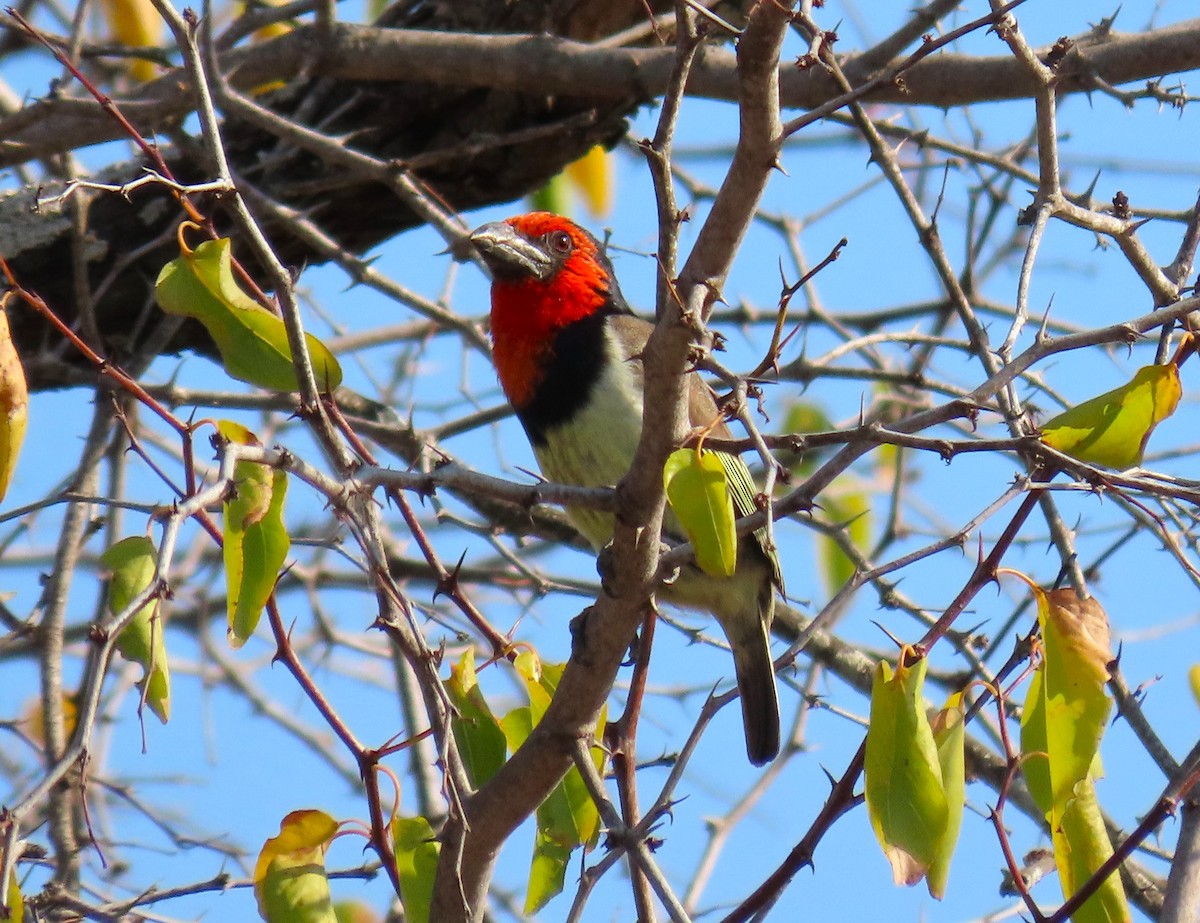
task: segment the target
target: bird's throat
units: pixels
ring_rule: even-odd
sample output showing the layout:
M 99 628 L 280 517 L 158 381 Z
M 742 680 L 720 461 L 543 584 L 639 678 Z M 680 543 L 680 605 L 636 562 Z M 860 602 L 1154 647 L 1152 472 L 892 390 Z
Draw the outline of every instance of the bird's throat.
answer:
M 502 385 L 532 443 L 536 446 L 545 442 L 549 431 L 575 418 L 591 399 L 606 362 L 613 359 L 607 353 L 608 347 L 604 315 L 592 314 L 556 330 L 546 339 L 513 338 L 515 342 L 508 342 L 512 332 L 496 339 L 494 349 L 496 365 Z
M 569 410 L 566 404 L 583 399 L 595 378 L 605 348 L 603 326 L 607 302 L 607 286 L 598 285 L 596 279 L 565 269 L 549 283 L 531 279 L 494 281 L 492 292 L 493 358 L 501 385 L 518 414 L 548 415 L 547 423 L 553 423 Z

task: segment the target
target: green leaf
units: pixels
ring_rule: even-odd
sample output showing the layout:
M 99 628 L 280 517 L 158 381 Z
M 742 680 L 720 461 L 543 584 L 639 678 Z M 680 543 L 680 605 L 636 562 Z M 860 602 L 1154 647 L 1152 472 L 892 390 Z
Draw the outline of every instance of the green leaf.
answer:
M 784 417 L 783 430 L 788 433 L 802 435 L 817 432 L 826 432 L 835 428 L 822 407 L 815 403 L 799 401 L 788 406 Z M 812 450 L 801 453 L 790 451 L 779 452 L 779 461 L 801 477 L 806 477 L 816 469 L 822 455 L 821 450 Z
M 282 821 L 278 835 L 265 841 L 257 861 L 254 876 L 254 888 L 260 916 L 269 923 L 336 923 L 324 862 L 325 851 L 338 829 L 337 821 L 323 812 L 314 810 L 303 810 L 290 813 Z
M 833 490 L 822 494 L 820 503 L 825 508 L 829 522 L 846 524 L 847 536 L 856 548 L 866 550 L 871 538 L 870 499 L 864 490 L 840 490 L 833 486 Z M 854 561 L 842 551 L 837 542 L 828 536 L 820 535 L 817 544 L 822 576 L 828 593 L 833 596 L 857 571 Z
M 391 829 L 401 892 L 400 896 L 406 923 L 429 923 L 433 890 L 440 849 L 434 831 L 426 818 L 419 816 L 410 818 L 398 817 L 392 820 Z
M 1044 758 L 1036 754 L 1048 754 L 1046 715 L 1046 698 L 1043 672 L 1038 670 L 1033 673 L 1021 715 L 1021 751 L 1027 755 L 1021 766 L 1022 775 L 1033 799 L 1045 815 L 1049 816 L 1054 802 L 1048 757 Z
M 566 215 L 575 211 L 575 204 L 580 197 L 593 218 L 600 219 L 609 213 L 612 204 L 614 185 L 614 175 L 609 155 L 602 145 L 596 145 L 581 157 L 567 166 L 529 196 L 529 202 L 532 210 Z
M 678 449 L 669 456 L 664 467 L 663 477 L 668 501 L 693 546 L 697 565 L 707 574 L 720 577 L 732 576 L 736 568 L 737 548 L 736 519 L 725 468 L 717 454 L 696 449 Z
M 1051 831 L 1056 863 L 1064 898 L 1070 897 L 1109 859 L 1113 851 L 1095 793 L 1095 785 L 1090 777 L 1078 784 L 1070 802 Z M 1129 923 L 1131 915 L 1119 873 L 1115 869 L 1071 917 L 1073 923 Z
M 451 666 L 451 676 L 444 684 L 448 694 L 457 711 L 451 723 L 456 742 L 472 784 L 476 789 L 487 783 L 506 760 L 506 739 L 478 684 L 475 663 L 474 648 L 467 647 L 457 664 Z
M 887 662 L 879 662 L 874 676 L 865 761 L 865 790 L 869 819 L 892 869 L 896 884 L 913 885 L 922 878 L 938 857 L 947 830 L 948 812 L 937 748 L 922 700 L 922 687 L 927 665 L 923 657 L 911 666 L 904 665 L 906 648 L 894 673 Z
M 578 845 L 593 844 L 598 836 L 600 828 L 599 812 L 577 768 L 572 767 L 543 803 L 539 807 L 537 813 L 538 831 L 569 851 Z M 603 778 L 605 755 L 600 747 L 592 747 L 592 761 Z M 605 715 L 601 714 L 599 726 L 603 726 Z
M 117 637 L 116 647 L 124 658 L 143 667 L 144 673 L 139 685 L 145 689 L 145 702 L 164 724 L 170 719 L 170 676 L 159 599 L 152 599 L 143 605 Z M 114 616 L 126 609 L 155 580 L 157 549 L 147 537 L 129 537 L 113 545 L 100 556 L 100 562 L 110 573 L 107 596 L 107 607 Z
M 1173 364 L 1148 366 L 1139 369 L 1130 383 L 1080 404 L 1052 418 L 1041 428 L 1041 438 L 1046 445 L 1085 462 L 1123 469 L 1140 463 L 1148 440 L 1155 426 L 1174 412 L 1180 400 L 1181 390 L 1178 368 Z
M 584 844 L 594 844 L 600 832 L 599 812 L 577 768 L 573 766 L 536 811 L 537 825 L 524 911 L 527 916 L 538 912 L 563 889 L 567 865 L 574 848 Z M 599 772 L 603 773 L 604 753 L 594 746 L 591 751 Z
M 1021 765 L 1032 796 L 1049 819 L 1058 815 L 1072 798 L 1077 784 L 1089 776 L 1113 704 L 1104 689 L 1108 677 L 1107 664 L 1112 657 L 1106 613 L 1094 598 L 1080 599 L 1072 589 L 1058 589 L 1048 593 L 1031 584 L 1036 597 L 1043 642 L 1043 662 L 1035 674 L 1027 697 L 1022 724 L 1021 748 L 1025 754 L 1045 753 L 1046 757 L 1028 756 Z
M 568 181 L 563 174 L 559 173 L 548 180 L 545 184 L 530 195 L 530 207 L 536 211 L 546 211 L 558 214 L 567 214 L 570 210 L 570 190 Z
M 600 834 L 599 812 L 577 768 L 573 766 L 537 810 L 537 826 L 524 911 L 526 915 L 534 914 L 562 890 L 568 861 L 573 849 L 583 844 L 594 845 Z M 500 722 L 510 747 L 514 751 L 522 744 L 545 713 L 565 669 L 565 664 L 544 664 L 532 651 L 523 651 L 513 663 L 524 682 L 531 704 L 513 709 Z M 591 751 L 593 761 L 602 779 L 605 771 L 606 755 L 602 747 L 592 746 Z M 597 737 L 606 725 L 606 708 L 601 711 L 597 725 Z
M 1021 728 L 1022 770 L 1028 789 L 1049 823 L 1064 897 L 1069 898 L 1106 860 L 1113 851 L 1096 802 L 1093 779 L 1098 761 L 1098 748 L 1112 705 L 1105 689 L 1111 655 L 1107 614 L 1094 598 L 1082 599 L 1069 587 L 1046 592 L 1021 575 L 1036 595 L 1043 647 L 1042 662 L 1035 672 L 1026 699 Z M 1114 923 L 1131 919 L 1119 877 L 1113 874 L 1073 917 L 1074 923 Z
M 534 850 L 527 886 L 527 892 L 523 912 L 527 917 L 537 913 L 564 889 L 566 869 L 572 852 L 571 846 L 557 840 L 542 821 L 542 814 L 539 808 L 537 829 L 535 833 Z
M 381 923 L 379 915 L 367 904 L 358 900 L 340 900 L 334 903 L 334 910 L 337 923 Z
M 945 795 L 947 810 L 946 826 L 927 875 L 926 882 L 930 895 L 939 900 L 943 898 L 948 878 L 950 865 L 959 835 L 965 801 L 965 710 L 962 691 L 950 696 L 942 709 L 933 716 L 930 723 L 937 751 L 943 791 Z
M 228 639 L 233 648 L 241 647 L 254 631 L 290 549 L 290 540 L 283 522 L 283 507 L 287 489 L 287 474 L 257 463 L 238 460 L 234 469 L 235 495 L 224 502 L 224 546 L 223 553 L 227 584 Z M 243 427 L 229 421 L 219 421 L 218 430 L 233 443 L 256 445 L 258 441 Z
M 162 269 L 156 283 L 156 296 L 163 310 L 172 315 L 195 318 L 203 324 L 216 345 L 226 371 L 235 378 L 271 390 L 289 392 L 299 389 L 284 321 L 241 290 L 232 272 L 230 239 L 205 240 L 193 250 L 186 250 Z M 317 386 L 325 391 L 333 391 L 343 380 L 340 365 L 328 347 L 311 334 L 305 334 Z

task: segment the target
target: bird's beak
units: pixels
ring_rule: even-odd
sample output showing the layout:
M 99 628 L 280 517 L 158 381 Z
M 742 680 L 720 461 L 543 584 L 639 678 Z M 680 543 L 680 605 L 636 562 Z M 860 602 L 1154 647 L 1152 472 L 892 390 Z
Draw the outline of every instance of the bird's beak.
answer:
M 532 277 L 543 281 L 550 277 L 554 270 L 554 260 L 535 244 L 524 237 L 506 222 L 496 222 L 481 226 L 470 235 L 470 239 L 495 277 L 518 278 Z

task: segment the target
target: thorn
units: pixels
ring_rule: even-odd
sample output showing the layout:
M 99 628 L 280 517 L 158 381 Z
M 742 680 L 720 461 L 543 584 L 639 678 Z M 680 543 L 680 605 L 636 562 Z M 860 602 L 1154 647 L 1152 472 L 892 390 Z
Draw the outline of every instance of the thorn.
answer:
M 459 577 L 467 553 L 464 549 L 453 570 L 443 578 L 439 579 L 433 593 L 431 602 L 436 602 L 440 595 L 456 596 L 459 583 Z
M 1053 304 L 1054 297 L 1053 293 L 1048 302 L 1037 334 L 1035 340 L 1036 344 L 1042 344 L 1047 338 L 1048 317 Z
M 1098 23 L 1088 23 L 1095 38 L 1105 38 L 1111 34 L 1114 23 L 1123 6 L 1119 5 L 1111 16 L 1104 18 Z
M 538 472 L 530 471 L 532 470 L 517 465 L 515 469 L 531 477 L 540 484 L 547 483 L 547 480 Z
M 892 641 L 896 645 L 898 649 L 902 649 L 905 645 L 899 638 L 892 633 L 877 620 L 871 620 L 871 623 L 874 625 Z

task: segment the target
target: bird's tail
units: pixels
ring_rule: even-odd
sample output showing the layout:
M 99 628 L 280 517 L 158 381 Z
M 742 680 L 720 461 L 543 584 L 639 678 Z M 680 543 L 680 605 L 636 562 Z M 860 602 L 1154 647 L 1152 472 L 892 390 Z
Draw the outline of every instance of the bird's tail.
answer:
M 780 745 L 780 714 L 767 628 L 763 620 L 755 619 L 756 625 L 737 624 L 741 630 L 726 633 L 732 650 L 741 703 L 746 747 L 749 761 L 757 767 L 768 763 L 778 754 Z

